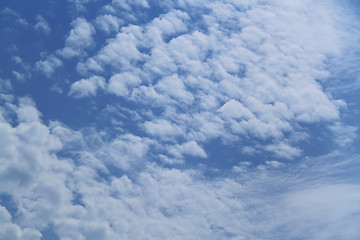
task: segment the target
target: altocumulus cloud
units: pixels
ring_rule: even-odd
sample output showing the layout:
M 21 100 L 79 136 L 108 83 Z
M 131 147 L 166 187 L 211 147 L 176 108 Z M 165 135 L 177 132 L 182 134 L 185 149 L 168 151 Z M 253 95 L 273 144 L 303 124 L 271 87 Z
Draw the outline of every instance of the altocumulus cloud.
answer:
M 345 104 L 342 100 L 334 99 L 323 90 L 319 82 L 329 77 L 330 73 L 325 64 L 329 56 L 338 56 L 344 46 L 340 38 L 344 33 L 334 26 L 334 19 L 328 17 L 335 11 L 329 8 L 322 10 L 321 3 L 275 3 L 257 4 L 245 12 L 243 3 L 233 4 L 214 1 L 206 7 L 199 7 L 198 3 L 179 4 L 180 10 L 172 10 L 143 25 L 131 25 L 121 28 L 119 34 L 106 45 L 93 57 L 78 65 L 79 73 L 91 75 L 106 71 L 112 74 L 109 83 L 109 92 L 124 97 L 126 101 L 134 101 L 141 108 L 148 103 L 155 104 L 162 108 L 161 118 L 169 122 L 176 128 L 186 129 L 187 140 L 205 142 L 217 137 L 237 140 L 249 134 L 260 141 L 273 141 L 272 145 L 262 148 L 280 157 L 278 149 L 289 149 L 285 157 L 290 158 L 299 156 L 299 151 L 292 147 L 292 143 L 298 144 L 297 135 L 303 131 L 303 125 L 338 120 L 341 109 Z M 225 109 L 235 115 L 217 113 Z M 190 17 L 197 19 L 195 23 L 190 24 Z M 125 75 L 123 71 L 131 72 L 131 76 Z M 128 81 L 122 80 L 125 76 Z M 145 126 L 150 124 L 147 120 Z
M 349 45 L 355 47 L 353 35 L 360 33 L 350 21 L 357 18 L 335 1 L 204 1 L 184 1 L 68 0 L 66 10 L 72 5 L 67 25 L 71 29 L 62 29 L 62 41 L 31 59 L 22 56 L 22 48 L 9 51 L 14 63 L 34 66 L 23 82 L 13 81 L 15 68 L 0 73 L 0 102 L 0 239 L 38 240 L 45 239 L 335 239 L 357 239 L 360 235 L 360 183 L 358 177 L 360 155 L 356 147 L 358 114 L 350 114 L 357 102 L 340 94 L 331 83 L 338 76 L 330 66 L 344 57 Z M 51 14 L 37 13 L 30 20 L 10 8 L 0 9 L 2 18 L 17 18 L 18 27 L 35 29 L 48 38 L 60 31 Z M 52 87 L 62 85 L 68 92 L 47 95 L 36 86 Z M 35 83 L 26 90 L 20 84 Z M 325 150 L 315 152 L 321 144 Z M 68 108 L 61 110 L 60 101 Z M 68 120 L 67 114 L 78 121 Z M 35 20 L 34 27 L 27 24 Z
M 1 162 L 1 190 L 11 195 L 17 206 L 16 219 L 14 223 L 5 207 L 1 207 L 2 238 L 25 239 L 41 239 L 41 231 L 51 222 L 57 234 L 63 239 L 155 239 L 159 238 L 172 239 L 204 238 L 215 239 L 265 239 L 274 237 L 327 239 L 340 237 L 346 239 L 354 239 L 360 234 L 357 225 L 360 195 L 359 181 L 353 182 L 349 176 L 344 176 L 349 169 L 359 169 L 359 157 L 342 159 L 342 156 L 333 155 L 310 159 L 290 166 L 268 163 L 253 168 L 248 164 L 240 175 L 235 171 L 224 178 L 206 179 L 201 170 L 181 170 L 173 168 L 165 168 L 158 164 L 148 161 L 144 162 L 144 156 L 149 150 L 150 141 L 129 135 L 119 136 L 111 142 L 98 143 L 99 149 L 94 149 L 81 132 L 75 132 L 56 122 L 48 126 L 44 125 L 39 118 L 37 110 L 29 99 L 19 99 L 19 104 L 12 107 L 16 112 L 19 123 L 15 127 L 3 120 L 1 124 L 2 141 Z M 193 141 L 174 148 L 175 154 L 206 154 Z M 74 159 L 56 156 L 61 147 L 70 149 L 74 146 L 83 146 L 72 149 Z M 118 176 L 111 174 L 108 170 L 109 165 L 123 169 L 127 173 Z M 141 167 L 136 165 L 136 161 L 141 162 Z

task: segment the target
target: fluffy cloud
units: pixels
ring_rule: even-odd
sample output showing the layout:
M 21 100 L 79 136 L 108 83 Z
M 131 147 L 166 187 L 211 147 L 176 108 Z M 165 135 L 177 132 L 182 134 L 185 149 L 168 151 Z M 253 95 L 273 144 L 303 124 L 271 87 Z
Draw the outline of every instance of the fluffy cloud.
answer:
M 206 158 L 208 156 L 207 155 L 203 148 L 201 148 L 197 142 L 193 141 L 188 141 L 190 142 L 186 142 L 180 145 L 177 145 L 170 147 L 169 152 L 173 155 L 178 158 L 183 158 L 183 155 L 198 157 Z
M 95 30 L 92 24 L 86 21 L 86 19 L 82 18 L 78 18 L 72 22 L 73 29 L 70 31 L 68 36 L 66 39 L 65 43 L 65 47 L 61 50 L 60 49 L 59 54 L 65 58 L 70 58 L 80 56 L 85 54 L 84 50 L 93 46 L 94 45 L 93 36 L 95 32 Z
M 0 239 L 27 240 L 40 240 L 42 236 L 42 235 L 39 231 L 34 229 L 26 228 L 22 230 L 18 225 L 12 223 L 11 219 L 11 215 L 9 213 L 5 208 L 0 205 Z
M 86 79 L 82 79 L 72 84 L 69 94 L 70 95 L 79 98 L 85 97 L 92 96 L 96 95 L 97 89 L 100 88 L 105 88 L 105 79 L 99 76 L 94 76 Z
M 172 139 L 177 136 L 180 136 L 184 134 L 183 130 L 178 126 L 164 119 L 154 119 L 156 120 L 145 122 L 144 125 L 145 131 L 147 132 L 151 135 L 155 136 L 161 139 L 164 139 L 168 140 Z
M 185 86 L 183 82 L 178 76 L 179 75 L 175 74 L 169 77 L 166 77 L 162 79 L 154 86 L 155 90 L 162 94 L 166 94 L 167 95 L 171 98 L 176 100 L 177 102 L 184 103 L 190 103 L 193 101 L 193 97 L 191 93 L 187 91 Z
M 360 185 L 357 175 L 359 171 L 359 155 L 350 156 L 340 151 L 357 138 L 356 127 L 348 126 L 343 120 L 342 111 L 347 104 L 326 89 L 326 82 L 332 80 L 328 62 L 338 57 L 346 43 L 343 39 L 346 35 L 336 20 L 341 13 L 330 3 L 309 1 L 192 1 L 138 1 L 114 0 L 95 11 L 94 19 L 76 18 L 65 41 L 65 48 L 35 64 L 35 69 L 51 77 L 63 61 L 77 62 L 76 68 L 82 79 L 71 84 L 68 95 L 76 98 L 109 96 L 105 99 L 106 107 L 97 113 L 92 126 L 83 126 L 75 130 L 58 121 L 42 121 L 42 115 L 29 97 L 19 98 L 10 94 L 12 87 L 10 80 L 0 79 L 0 226 L 0 239 L 41 239 L 49 231 L 60 239 L 229 239 L 356 239 L 359 235 L 359 217 Z M 306 148 L 320 140 L 319 130 L 326 136 L 327 145 L 339 144 L 331 154 L 318 157 L 300 156 L 307 153 Z M 106 38 L 92 56 L 88 50 L 95 45 L 95 25 Z M 82 10 L 92 0 L 69 0 Z M 102 128 L 96 125 L 96 120 L 109 117 Z M 230 157 L 223 153 L 228 149 L 234 150 Z M 210 154 L 219 149 L 220 154 Z M 296 157 L 296 161 L 285 161 Z
M 188 141 L 207 141 L 217 137 L 236 140 L 249 136 L 259 139 L 259 149 L 271 152 L 278 157 L 290 158 L 301 155 L 301 149 L 292 145 L 304 140 L 304 126 L 319 123 L 339 120 L 342 104 L 325 92 L 319 81 L 328 78 L 330 74 L 325 64 L 328 56 L 338 56 L 343 46 L 339 38 L 342 34 L 328 14 L 340 14 L 334 11 L 331 5 L 318 11 L 313 9 L 321 3 L 313 3 L 314 8 L 304 3 L 289 4 L 278 1 L 264 4 L 249 3 L 253 8 L 246 8 L 247 4 L 223 3 L 215 1 L 202 7 L 198 3 L 167 3 L 170 10 L 144 25 L 131 25 L 120 29 L 120 33 L 112 39 L 94 56 L 78 64 L 77 69 L 81 74 L 110 72 L 114 74 L 109 83 L 108 92 L 125 97 L 136 103 L 155 105 L 163 110 L 159 116 L 170 125 L 178 125 L 185 129 Z M 142 123 L 148 133 L 154 134 L 149 127 L 150 120 Z M 262 141 L 271 141 L 268 147 L 260 147 Z M 126 73 L 118 73 L 121 71 L 131 72 L 132 76 L 123 77 Z M 188 20 L 192 18 L 196 20 L 191 24 Z M 173 10 L 176 4 L 180 10 Z M 203 124 L 195 123 L 202 120 Z M 299 35 L 299 28 L 303 33 Z M 291 136 L 290 140 L 285 138 Z
M 151 140 L 130 134 L 126 134 L 118 137 L 111 142 L 112 143 L 104 144 L 106 145 L 98 150 L 100 151 L 96 153 L 96 156 L 109 164 L 125 170 L 129 170 L 131 166 L 133 167 L 145 162 L 148 158 L 147 154 L 151 143 Z
M 136 0 L 132 1 L 126 0 L 112 0 L 108 5 L 104 6 L 104 9 L 107 11 L 114 13 L 125 11 L 131 12 L 132 9 L 138 7 L 145 8 L 149 8 L 149 2 L 148 4 L 147 0 Z M 128 14 L 133 18 L 135 16 L 131 16 L 129 12 Z
M 99 16 L 95 19 L 96 27 L 97 25 L 98 29 L 103 31 L 109 34 L 109 33 L 114 32 L 118 32 L 120 27 L 123 23 L 124 22 L 120 19 L 112 15 L 106 14 L 108 15 L 103 15 Z
M 55 121 L 48 126 L 41 122 L 40 115 L 30 98 L 21 98 L 18 104 L 8 105 L 11 111 L 15 111 L 18 123 L 10 126 L 5 114 L 0 122 L 1 140 L 0 158 L 1 164 L 1 192 L 9 195 L 15 204 L 17 210 L 8 211 L 9 201 L 0 207 L 1 239 L 41 239 L 42 233 L 50 223 L 54 232 L 61 239 L 116 239 L 120 238 L 142 239 L 173 238 L 177 239 L 202 238 L 216 239 L 220 238 L 251 239 L 280 237 L 326 239 L 341 236 L 351 239 L 359 234 L 356 222 L 358 218 L 359 184 L 355 182 L 339 181 L 339 177 L 350 170 L 358 172 L 358 156 L 341 159 L 337 155 L 305 160 L 298 164 L 287 165 L 272 160 L 265 163 L 273 168 L 254 168 L 248 163 L 240 164 L 244 171 L 236 171 L 232 174 L 218 178 L 208 179 L 201 170 L 177 169 L 162 167 L 148 159 L 151 140 L 128 134 L 120 135 L 111 140 L 106 140 L 97 131 L 78 133 Z M 207 157 L 205 152 L 194 140 L 168 149 L 175 157 Z M 96 165 L 94 160 L 103 166 Z
M 35 70 L 42 73 L 48 77 L 48 78 L 52 76 L 57 68 L 61 67 L 63 64 L 63 62 L 57 57 L 53 55 L 48 56 L 45 60 L 36 62 L 35 66 Z
M 110 78 L 108 86 L 108 91 L 122 97 L 128 97 L 130 94 L 133 88 L 139 86 L 141 82 L 141 80 L 137 75 L 130 72 L 123 72 L 125 73 L 116 74 Z
M 143 56 L 137 48 L 136 46 L 138 42 L 137 34 L 140 34 L 141 30 L 138 26 L 130 26 L 122 29 L 124 30 L 117 34 L 116 38 L 109 40 L 106 46 L 101 49 L 97 55 L 91 58 L 85 63 L 79 63 L 78 68 L 79 72 L 85 73 L 89 70 L 100 72 L 104 71 L 106 66 L 110 66 L 116 68 L 118 73 L 121 70 L 129 70 L 133 69 L 132 64 L 137 62 L 143 58 Z
M 8 111 L 15 111 L 17 118 L 17 122 L 14 126 L 7 122 L 6 118 L 2 120 L 0 124 L 1 137 L 1 152 L 0 156 L 1 166 L 0 170 L 1 174 L 1 181 L 0 188 L 2 193 L 10 194 L 16 203 L 16 212 L 11 213 L 21 217 L 21 226 L 27 226 L 31 225 L 35 228 L 44 228 L 57 211 L 54 206 L 59 209 L 67 202 L 71 201 L 72 196 L 70 191 L 65 185 L 66 176 L 72 165 L 70 161 L 59 161 L 53 152 L 60 150 L 62 145 L 58 138 L 52 135 L 49 128 L 41 123 L 40 116 L 32 101 L 27 98 L 21 98 L 18 105 L 14 105 L 10 104 Z M 29 230 L 23 231 L 21 240 L 28 234 L 28 239 L 39 239 L 41 235 L 38 230 Z M 21 231 L 17 230 L 16 236 L 21 236 Z

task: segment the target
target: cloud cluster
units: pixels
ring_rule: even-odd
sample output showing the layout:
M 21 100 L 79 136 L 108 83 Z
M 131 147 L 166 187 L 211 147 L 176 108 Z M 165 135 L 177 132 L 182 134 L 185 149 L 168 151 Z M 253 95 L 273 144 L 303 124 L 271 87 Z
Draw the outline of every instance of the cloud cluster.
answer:
M 203 143 L 216 138 L 246 144 L 243 140 L 249 137 L 256 141 L 248 145 L 258 151 L 270 152 L 275 156 L 289 159 L 299 156 L 302 151 L 296 145 L 305 140 L 306 129 L 313 124 L 334 122 L 340 120 L 340 111 L 346 104 L 340 99 L 334 99 L 321 85 L 331 75 L 326 63 L 330 58 L 339 56 L 345 44 L 340 38 L 344 34 L 330 15 L 340 15 L 334 9 L 333 5 L 326 6 L 320 2 L 314 3 L 308 2 L 284 3 L 280 1 L 259 3 L 255 2 L 241 3 L 213 1 L 209 4 L 202 5 L 197 2 L 185 2 L 163 3 L 169 10 L 165 13 L 144 24 L 123 26 L 120 30 L 113 16 L 97 18 L 98 26 L 103 26 L 105 31 L 119 29 L 119 33 L 115 37 L 108 40 L 103 48 L 95 55 L 77 65 L 78 72 L 86 76 L 102 75 L 108 80 L 105 87 L 98 85 L 98 89 L 104 89 L 106 93 L 114 94 L 123 100 L 135 103 L 138 109 L 156 107 L 157 112 L 152 120 L 143 115 L 143 121 L 138 123 L 145 132 L 166 140 L 172 132 L 188 141 Z M 145 2 L 141 2 L 141 7 L 149 7 Z M 262 147 L 264 142 L 269 142 L 268 146 Z
M 127 134 L 121 135 L 110 141 L 97 138 L 100 133 L 87 134 L 71 130 L 56 121 L 47 126 L 41 122 L 39 113 L 30 99 L 22 97 L 17 104 L 12 104 L 11 109 L 17 114 L 17 124 L 9 124 L 7 118 L 2 118 L 0 126 L 2 139 L 0 155 L 1 167 L 1 193 L 10 196 L 7 201 L 0 201 L 1 239 L 40 240 L 45 229 L 51 226 L 53 232 L 61 239 L 152 239 L 165 238 L 186 239 L 190 238 L 209 239 L 242 239 L 293 238 L 326 239 L 340 237 L 351 240 L 360 234 L 358 227 L 360 191 L 359 182 L 347 183 L 344 174 L 351 169 L 353 173 L 359 171 L 358 156 L 339 160 L 339 156 L 331 156 L 303 161 L 302 163 L 293 165 L 285 172 L 288 166 L 275 161 L 254 168 L 251 163 L 238 165 L 245 171 L 236 171 L 227 176 L 211 179 L 206 178 L 201 169 L 183 169 L 165 168 L 146 158 L 151 141 Z M 175 155 L 195 155 L 204 156 L 205 152 L 194 142 L 188 142 L 170 150 Z M 17 208 L 10 208 L 9 200 L 13 202 Z
M 62 240 L 79 239 L 353 239 L 359 238 L 360 184 L 357 175 L 360 169 L 359 155 L 349 156 L 334 149 L 331 154 L 318 157 L 306 156 L 306 144 L 311 145 L 322 136 L 312 132 L 324 131 L 328 142 L 345 148 L 357 139 L 356 128 L 342 121 L 342 110 L 348 106 L 340 97 L 335 97 L 324 87 L 332 74 L 327 62 L 342 55 L 345 33 L 336 20 L 342 16 L 332 3 L 306 0 L 289 2 L 256 0 L 226 1 L 183 0 L 179 1 L 111 0 L 96 12 L 92 19 L 76 16 L 65 39 L 64 47 L 35 64 L 35 69 L 49 77 L 54 75 L 57 68 L 73 62 L 80 77 L 71 81 L 67 97 L 76 105 L 80 98 L 100 99 L 106 105 L 92 120 L 106 120 L 114 125 L 99 129 L 95 123 L 75 130 L 58 121 L 44 121 L 32 98 L 13 95 L 11 80 L 0 80 L 0 239 L 39 240 L 46 237 L 47 230 Z M 237 149 L 230 164 L 226 156 L 210 157 L 215 142 L 220 152 L 227 144 Z M 47 33 L 51 30 L 44 18 L 39 15 L 34 29 Z M 70 0 L 79 12 L 85 12 L 89 0 Z M 0 14 L 21 19 L 13 10 L 5 9 Z M 253 162 L 243 157 L 245 155 L 260 159 Z M 223 169 L 212 169 L 211 164 L 223 165 Z M 13 61 L 18 65 L 23 59 L 14 57 Z M 292 162 L 282 160 L 299 158 Z M 104 42 L 94 42 L 105 37 Z

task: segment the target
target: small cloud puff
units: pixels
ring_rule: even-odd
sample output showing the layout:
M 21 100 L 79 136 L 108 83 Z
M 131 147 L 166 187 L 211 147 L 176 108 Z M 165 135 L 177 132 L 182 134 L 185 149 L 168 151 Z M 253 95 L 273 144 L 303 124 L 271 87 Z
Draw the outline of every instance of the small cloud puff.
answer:
M 107 86 L 108 92 L 112 93 L 118 96 L 127 97 L 130 95 L 133 88 L 136 87 L 141 84 L 141 79 L 137 76 L 139 75 L 129 72 L 123 72 L 125 73 L 116 74 L 111 77 Z
M 204 149 L 195 141 L 189 141 L 179 145 L 170 146 L 169 151 L 169 153 L 176 157 L 181 159 L 185 156 L 190 156 L 194 157 L 207 158 L 207 155 Z
M 79 56 L 85 54 L 84 50 L 93 46 L 94 45 L 93 36 L 95 33 L 95 29 L 92 24 L 87 21 L 83 18 L 78 18 L 72 22 L 73 29 L 71 29 L 68 36 L 65 41 L 65 47 L 61 50 L 58 51 L 59 54 L 65 58 L 70 58 Z
M 123 21 L 119 18 L 112 15 L 106 14 L 108 15 L 103 15 L 99 16 L 95 19 L 95 23 L 98 29 L 107 33 L 108 34 L 115 32 L 114 33 L 118 32 L 120 27 L 123 23 Z
M 98 89 L 104 89 L 106 84 L 104 78 L 99 76 L 93 76 L 91 77 L 86 79 L 82 79 L 72 84 L 69 93 L 69 95 L 74 97 L 76 98 L 80 98 L 92 96 L 96 95 Z
M 42 32 L 47 35 L 51 33 L 51 29 L 48 23 L 41 15 L 37 15 L 36 20 L 36 24 L 34 26 L 35 30 Z
M 45 60 L 36 62 L 35 67 L 34 67 L 36 71 L 40 72 L 49 78 L 50 77 L 54 74 L 55 70 L 63 65 L 63 62 L 57 57 L 53 55 L 48 56 Z

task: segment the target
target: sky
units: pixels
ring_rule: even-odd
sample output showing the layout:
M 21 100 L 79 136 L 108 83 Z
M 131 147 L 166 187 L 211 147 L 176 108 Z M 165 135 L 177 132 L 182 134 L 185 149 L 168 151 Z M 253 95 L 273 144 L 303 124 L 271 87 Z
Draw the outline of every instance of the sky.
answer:
M 295 239 L 336 239 L 351 240 L 360 238 L 360 107 L 360 2 L 356 0 L 161 0 L 0 0 L 0 240 L 197 239 Z

